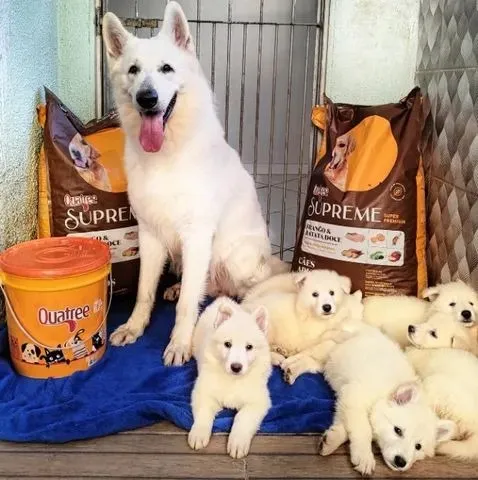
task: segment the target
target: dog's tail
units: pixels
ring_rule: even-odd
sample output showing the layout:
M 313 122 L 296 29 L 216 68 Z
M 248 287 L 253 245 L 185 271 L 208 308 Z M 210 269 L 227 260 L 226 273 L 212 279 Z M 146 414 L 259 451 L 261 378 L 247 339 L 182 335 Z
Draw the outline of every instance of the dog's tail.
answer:
M 444 455 L 448 456 L 452 458 L 464 460 L 474 460 L 478 459 L 478 434 L 475 433 L 462 440 L 452 440 L 442 443 L 437 446 L 437 451 L 440 455 Z

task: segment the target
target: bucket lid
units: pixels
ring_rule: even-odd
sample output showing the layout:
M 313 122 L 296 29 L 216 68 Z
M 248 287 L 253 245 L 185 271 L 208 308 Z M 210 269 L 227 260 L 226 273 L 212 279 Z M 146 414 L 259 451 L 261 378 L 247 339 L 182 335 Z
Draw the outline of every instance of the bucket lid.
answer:
M 8 274 L 30 278 L 57 278 L 80 275 L 93 271 L 109 263 L 110 259 L 109 247 L 99 240 L 81 237 L 54 237 L 34 240 L 18 244 L 6 250 L 0 254 L 0 270 Z

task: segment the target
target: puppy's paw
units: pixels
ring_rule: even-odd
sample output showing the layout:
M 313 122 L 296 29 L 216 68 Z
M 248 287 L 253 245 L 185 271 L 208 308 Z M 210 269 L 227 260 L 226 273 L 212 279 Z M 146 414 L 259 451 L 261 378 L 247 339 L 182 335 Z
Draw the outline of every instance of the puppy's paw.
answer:
M 271 345 L 270 349 L 272 353 L 273 352 L 276 353 L 279 355 L 280 355 L 285 358 L 289 356 L 289 352 L 285 349 L 277 345 Z
M 196 425 L 198 424 L 193 424 L 188 436 L 188 444 L 192 449 L 197 450 L 204 448 L 208 445 L 211 436 L 211 432 L 209 429 Z
M 163 295 L 163 298 L 168 301 L 173 302 L 177 301 L 180 295 L 181 285 L 180 281 L 172 286 L 166 289 Z
M 249 453 L 250 446 L 252 439 L 250 436 L 240 432 L 236 432 L 232 431 L 228 439 L 227 449 L 227 453 L 233 458 L 239 459 L 244 457 Z
M 331 431 L 327 431 L 322 437 L 319 443 L 319 445 L 318 452 L 319 450 L 319 455 L 323 456 L 327 456 L 332 454 L 336 451 L 338 447 L 335 442 L 333 438 L 333 432 Z
M 364 476 L 368 476 L 372 474 L 375 469 L 376 463 L 375 458 L 371 450 L 355 452 L 351 454 L 351 461 L 356 471 L 357 471 Z
M 134 343 L 143 333 L 143 329 L 138 329 L 132 328 L 131 324 L 125 323 L 116 329 L 110 336 L 110 341 L 112 345 L 117 346 L 123 346 Z
M 288 383 L 292 385 L 296 380 L 299 376 L 305 373 L 313 371 L 313 369 L 308 358 L 298 355 L 294 355 L 294 356 L 287 358 L 281 363 L 281 367 L 284 372 L 284 380 Z

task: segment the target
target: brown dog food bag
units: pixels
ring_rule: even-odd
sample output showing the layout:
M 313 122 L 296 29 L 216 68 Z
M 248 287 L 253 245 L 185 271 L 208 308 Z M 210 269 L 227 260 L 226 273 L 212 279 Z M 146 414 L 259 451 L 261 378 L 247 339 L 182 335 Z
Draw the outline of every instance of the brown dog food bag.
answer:
M 351 278 L 353 289 L 360 289 L 366 295 L 418 295 L 427 284 L 425 249 L 426 237 L 425 214 L 425 182 L 420 147 L 422 127 L 422 95 L 416 87 L 399 103 L 376 106 L 361 106 L 346 104 L 335 104 L 327 99 L 325 107 L 315 107 L 311 120 L 324 133 L 311 177 L 293 261 L 293 270 L 331 269 Z
M 124 138 L 117 115 L 113 113 L 84 125 L 50 90 L 46 89 L 46 105 L 38 106 L 38 119 L 43 128 L 43 145 L 40 153 L 38 177 L 39 187 L 38 234 L 40 238 L 54 236 L 78 236 L 96 238 L 107 243 L 110 247 L 112 262 L 113 291 L 118 294 L 136 290 L 139 272 L 139 251 L 137 222 L 128 201 L 126 177 L 123 166 Z

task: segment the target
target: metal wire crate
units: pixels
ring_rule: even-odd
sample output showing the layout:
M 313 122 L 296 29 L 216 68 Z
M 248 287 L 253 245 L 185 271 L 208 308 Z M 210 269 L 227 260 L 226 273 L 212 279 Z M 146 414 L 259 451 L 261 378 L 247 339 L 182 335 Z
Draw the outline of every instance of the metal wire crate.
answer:
M 259 197 L 268 224 L 274 251 L 287 261 L 291 259 L 311 165 L 315 150 L 315 136 L 310 120 L 311 107 L 318 102 L 321 81 L 325 10 L 327 0 L 180 0 L 194 35 L 197 55 L 214 91 L 220 117 L 230 144 L 239 151 L 244 164 L 255 179 Z M 150 37 L 158 32 L 167 0 L 103 0 L 100 4 L 101 13 L 112 10 L 131 32 L 141 37 Z M 113 107 L 103 54 L 101 100 L 104 113 Z

